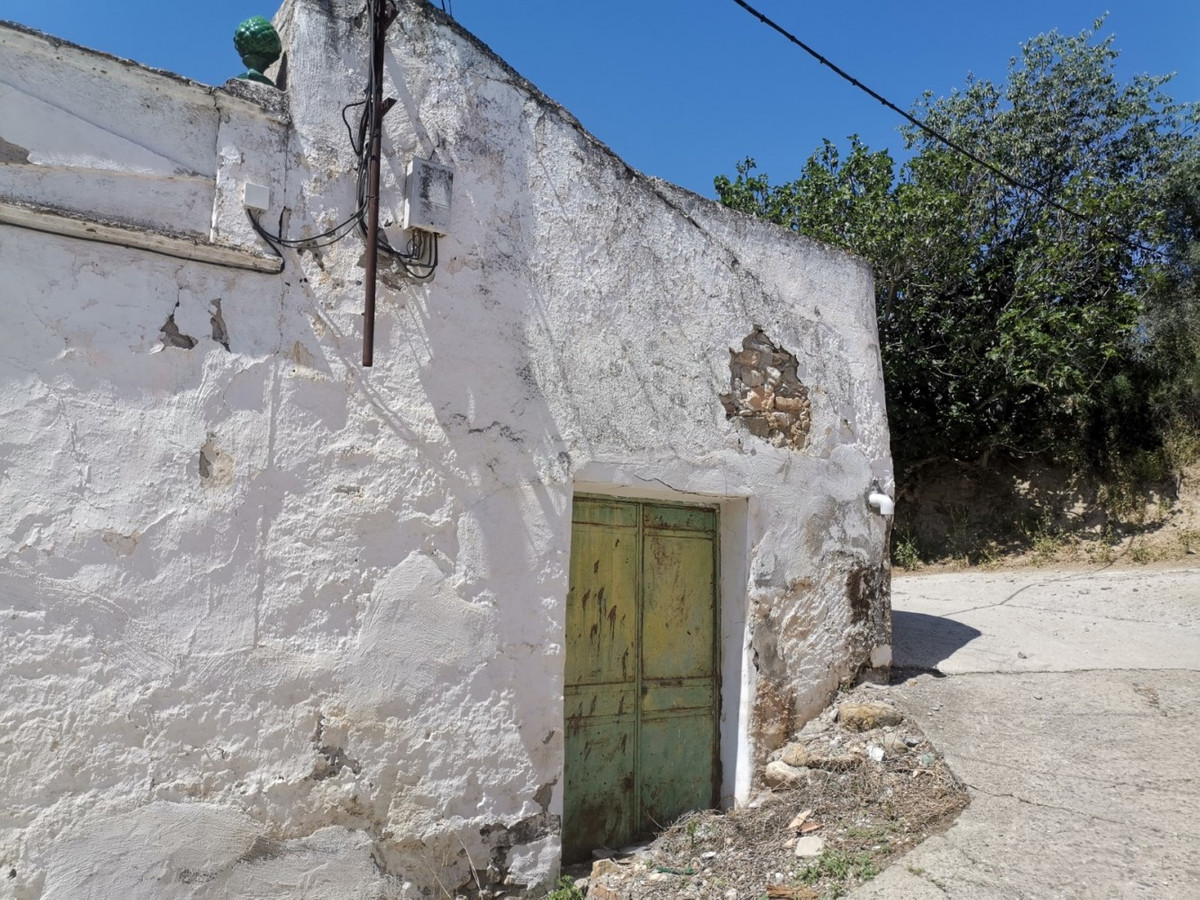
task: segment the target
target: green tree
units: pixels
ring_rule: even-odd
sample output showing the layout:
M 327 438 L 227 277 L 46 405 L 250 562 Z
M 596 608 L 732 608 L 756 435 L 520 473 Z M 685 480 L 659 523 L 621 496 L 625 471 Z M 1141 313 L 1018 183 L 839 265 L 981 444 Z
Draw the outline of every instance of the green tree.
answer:
M 1144 361 L 1149 371 L 1147 379 L 1153 407 L 1160 425 L 1190 434 L 1200 434 L 1200 148 L 1194 140 L 1167 180 L 1165 208 L 1167 223 L 1167 260 L 1154 272 L 1150 282 L 1145 323 Z
M 1096 40 L 1100 23 L 1076 36 L 1042 35 L 1025 43 L 1002 84 L 971 78 L 965 88 L 939 100 L 926 94 L 913 113 L 932 128 L 1036 190 L 1017 187 L 911 125 L 903 129 L 912 158 L 898 170 L 887 152 L 873 152 L 854 137 L 844 157 L 828 140 L 805 164 L 797 180 L 775 185 L 747 159 L 734 177 L 714 181 L 721 202 L 863 255 L 873 264 L 895 457 L 902 466 L 927 457 L 975 458 L 996 451 L 1068 455 L 1085 446 L 1100 465 L 1111 442 L 1144 443 L 1161 432 L 1151 401 L 1169 366 L 1196 347 L 1194 308 L 1181 300 L 1189 282 L 1173 242 L 1195 248 L 1195 168 L 1184 165 L 1197 141 L 1185 129 L 1193 110 L 1175 103 L 1161 91 L 1167 77 L 1140 76 L 1124 84 L 1115 77 L 1112 38 Z M 1193 403 L 1200 374 L 1192 385 L 1175 384 L 1172 404 Z M 1178 344 L 1166 357 L 1151 350 L 1153 341 Z

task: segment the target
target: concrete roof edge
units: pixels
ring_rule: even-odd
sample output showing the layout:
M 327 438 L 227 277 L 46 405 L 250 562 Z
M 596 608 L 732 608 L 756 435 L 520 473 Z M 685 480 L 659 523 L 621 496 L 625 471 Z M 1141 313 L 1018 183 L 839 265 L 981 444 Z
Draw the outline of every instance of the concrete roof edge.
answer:
M 873 267 L 864 257 L 840 247 L 744 212 L 727 207 L 719 201 L 704 196 L 666 180 L 652 176 L 644 176 L 661 191 L 674 194 L 676 200 L 701 207 L 704 214 L 728 218 L 732 224 L 760 230 L 771 237 L 818 248 L 825 252 L 837 255 L 873 274 Z
M 645 174 L 633 167 L 611 148 L 587 129 L 569 110 L 539 89 L 535 84 L 523 76 L 484 42 L 449 15 L 434 6 L 432 0 L 399 0 L 431 23 L 448 28 L 468 42 L 511 76 L 514 85 L 527 93 L 534 100 L 575 129 L 599 150 L 634 177 L 644 179 L 661 193 L 664 189 L 679 195 L 677 199 L 704 206 L 707 213 L 739 220 L 748 226 L 762 229 L 776 237 L 784 237 L 800 244 L 818 247 L 826 252 L 845 257 L 851 263 L 872 272 L 870 264 L 862 257 L 844 249 L 725 206 L 719 202 L 659 177 Z
M 19 40 L 26 41 L 32 48 L 53 51 L 67 50 L 82 57 L 114 65 L 124 74 L 137 78 L 160 81 L 180 93 L 204 94 L 226 104 L 230 101 L 248 111 L 284 121 L 288 121 L 286 95 L 267 86 L 254 86 L 248 91 L 243 86 L 251 84 L 234 78 L 221 85 L 209 85 L 176 73 L 88 47 L 15 22 L 0 19 L 0 42 L 6 32 Z

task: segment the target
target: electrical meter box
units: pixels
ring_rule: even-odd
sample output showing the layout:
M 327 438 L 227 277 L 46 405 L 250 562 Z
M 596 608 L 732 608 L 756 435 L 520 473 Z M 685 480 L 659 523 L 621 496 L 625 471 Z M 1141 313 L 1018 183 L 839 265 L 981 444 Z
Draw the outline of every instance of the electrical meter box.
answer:
M 402 228 L 417 229 L 445 236 L 449 231 L 453 177 L 453 169 L 429 160 L 414 159 L 408 164 Z

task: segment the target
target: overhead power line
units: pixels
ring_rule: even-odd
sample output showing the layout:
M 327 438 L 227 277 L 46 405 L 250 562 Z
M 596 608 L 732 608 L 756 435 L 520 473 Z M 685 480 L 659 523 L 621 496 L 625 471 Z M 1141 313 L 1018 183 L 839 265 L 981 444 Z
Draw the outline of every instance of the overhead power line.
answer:
M 773 20 L 743 0 L 731 0 L 737 5 L 811 56 L 821 64 L 833 70 L 837 75 L 899 115 L 930 137 L 993 173 L 1011 185 L 1036 195 L 1052 207 L 1080 221 L 1094 226 L 1102 232 L 1134 249 L 1160 256 L 1164 255 L 1161 250 L 1138 243 L 1108 229 L 1091 217 L 1059 203 L 1039 188 L 1015 177 L 925 123 L 858 80 Z

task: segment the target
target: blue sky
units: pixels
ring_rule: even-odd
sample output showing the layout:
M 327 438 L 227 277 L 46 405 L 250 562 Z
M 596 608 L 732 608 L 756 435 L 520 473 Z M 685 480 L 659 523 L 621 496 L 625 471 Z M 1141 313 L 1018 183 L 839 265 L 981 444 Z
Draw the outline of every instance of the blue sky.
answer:
M 711 197 L 713 175 L 733 172 L 736 162 L 750 155 L 778 181 L 794 176 L 805 159 L 827 137 L 841 143 L 856 132 L 872 147 L 902 152 L 897 118 L 726 0 L 449 0 L 456 18 L 635 167 Z M 1122 75 L 1178 73 L 1168 90 L 1178 100 L 1200 100 L 1200 0 L 1007 0 L 1001 3 L 975 3 L 968 0 L 857 0 L 851 3 L 752 0 L 753 4 L 869 86 L 906 109 L 927 89 L 940 96 L 963 84 L 967 73 L 998 79 L 1024 39 L 1049 30 L 1077 33 L 1108 12 L 1103 34 L 1115 33 Z M 226 0 L 169 5 L 141 0 L 101 3 L 72 0 L 2 0 L 0 16 L 82 44 L 215 84 L 242 70 L 230 40 L 235 26 L 248 15 L 273 15 L 273 4 Z

